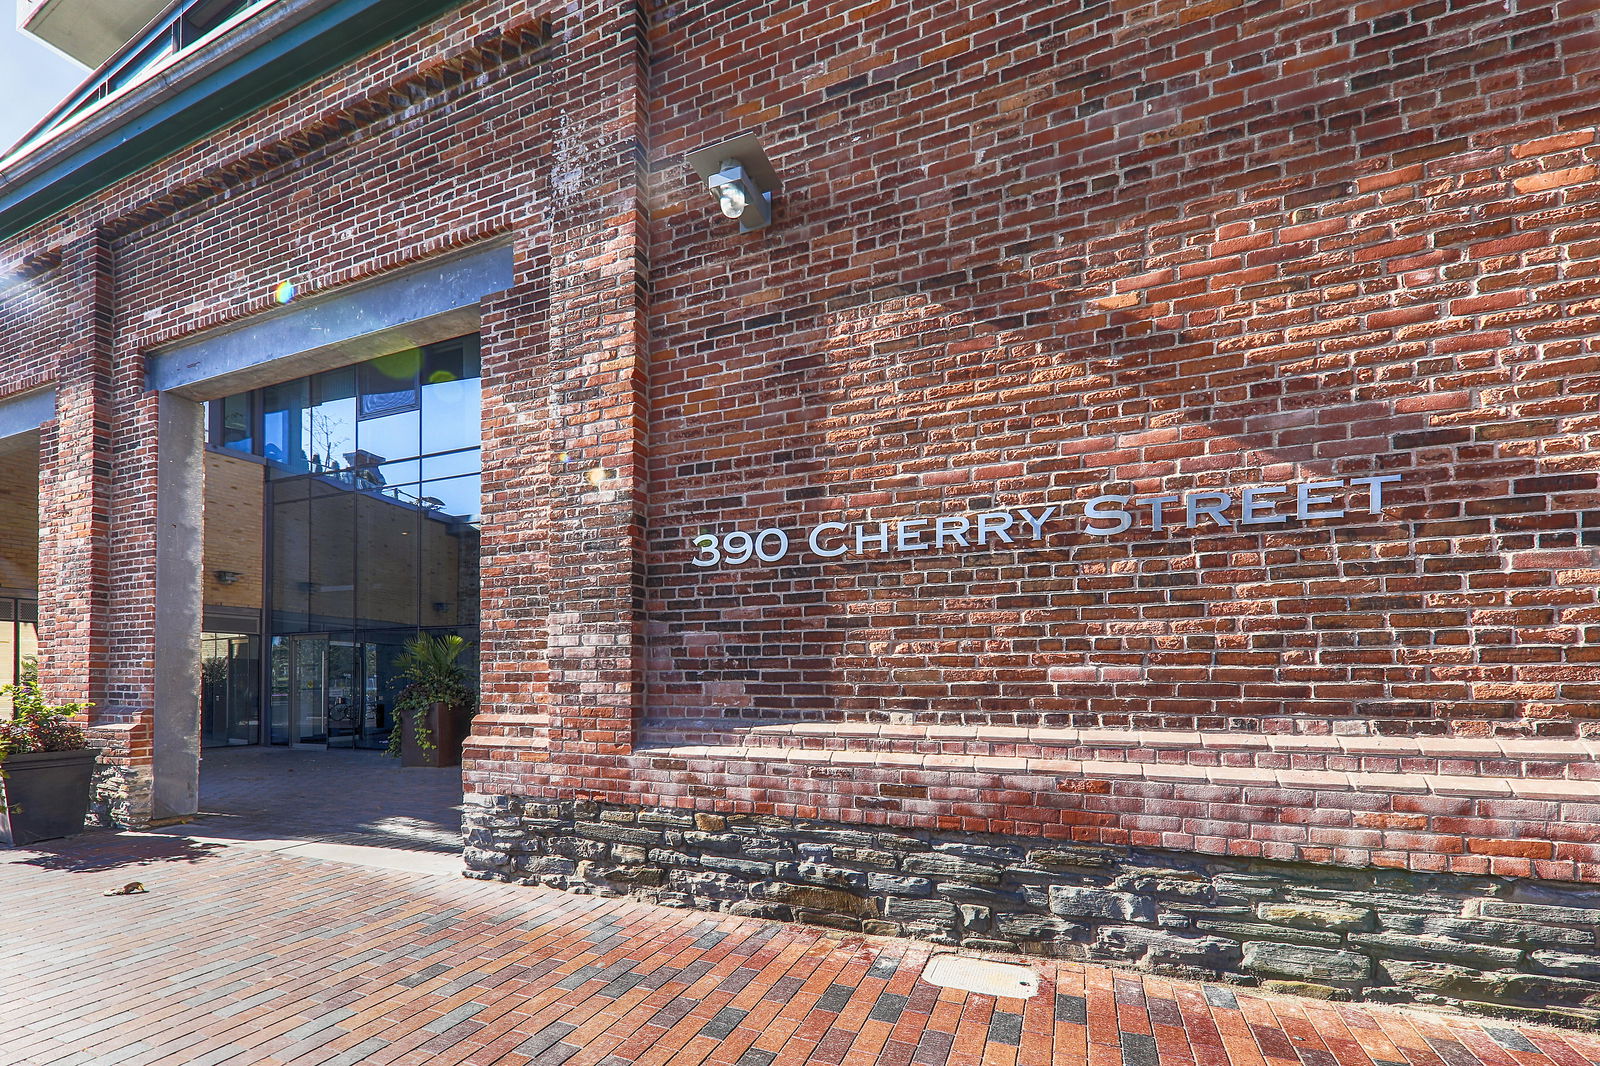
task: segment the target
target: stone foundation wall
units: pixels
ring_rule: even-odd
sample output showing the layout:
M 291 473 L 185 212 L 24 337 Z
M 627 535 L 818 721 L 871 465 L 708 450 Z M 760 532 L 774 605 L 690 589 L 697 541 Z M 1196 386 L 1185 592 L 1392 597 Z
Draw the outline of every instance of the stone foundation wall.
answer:
M 943 944 L 1107 962 L 1178 975 L 1234 980 L 1302 994 L 1451 1006 L 1484 1014 L 1600 1026 L 1600 889 L 1553 882 L 1216 858 L 1158 850 L 1083 846 L 1016 837 L 895 831 L 765 816 L 738 816 L 484 795 L 466 809 L 467 875 L 607 895 L 631 895 L 660 904 L 806 922 L 862 933 L 908 936 Z
M 103 749 L 94 771 L 91 802 L 86 822 L 86 826 L 106 828 L 115 827 L 138 829 L 148 824 L 153 780 L 147 769 L 120 764 L 108 759 L 108 749 Z M 117 758 L 114 748 L 109 754 L 111 759 Z

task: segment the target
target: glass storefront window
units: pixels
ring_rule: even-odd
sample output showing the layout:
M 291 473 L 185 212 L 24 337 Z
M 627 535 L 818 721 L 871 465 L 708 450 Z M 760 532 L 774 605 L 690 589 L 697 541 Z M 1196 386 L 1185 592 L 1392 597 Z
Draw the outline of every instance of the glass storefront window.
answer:
M 202 638 L 201 680 L 202 710 L 202 743 L 206 746 L 258 744 L 259 732 L 258 709 L 260 705 L 258 690 L 260 674 L 259 638 L 251 635 L 205 633 Z
M 476 448 L 468 450 L 452 452 L 425 458 L 421 461 L 421 480 L 432 480 L 476 473 L 480 466 L 480 453 Z
M 420 411 L 413 409 L 361 420 L 357 427 L 358 462 L 351 465 L 374 465 L 389 460 L 402 459 L 419 455 L 421 416 Z
M 306 380 L 302 379 L 281 385 L 270 387 L 262 391 L 262 456 L 275 464 L 292 471 L 303 472 L 308 468 L 303 447 L 304 430 L 308 393 Z
M 0 598 L 0 685 L 14 684 L 18 680 L 23 662 L 38 655 L 37 617 L 37 604 L 34 600 Z M 6 695 L 0 695 L 0 718 L 9 718 L 12 710 L 12 698 Z
M 265 721 L 251 724 L 264 742 L 383 746 L 392 720 L 390 709 L 401 683 L 391 665 L 408 639 L 423 631 L 457 632 L 470 641 L 477 640 L 481 433 L 478 341 L 468 336 L 213 402 L 210 409 L 211 443 L 256 455 L 266 463 L 266 671 L 256 649 L 257 690 L 265 676 Z M 235 743 L 221 677 L 222 665 L 209 665 L 207 743 Z M 233 653 L 221 635 L 208 635 L 208 665 Z
M 380 418 L 404 411 L 415 410 L 418 406 L 417 376 L 424 360 L 424 353 L 419 349 L 409 349 L 361 364 L 359 370 L 360 389 L 361 393 L 358 417 L 362 419 Z
M 343 368 L 318 375 L 311 381 L 311 405 L 305 423 L 305 448 L 311 472 L 340 470 L 350 462 L 349 457 L 356 449 L 356 374 L 354 368 Z
M 480 419 L 481 403 L 477 344 L 430 349 L 424 364 L 421 389 L 422 429 L 421 448 L 423 455 L 478 446 L 480 441 Z
M 255 452 L 255 441 L 253 411 L 253 394 L 244 394 L 225 398 L 219 405 L 220 425 L 212 440 L 218 447 L 249 453 Z

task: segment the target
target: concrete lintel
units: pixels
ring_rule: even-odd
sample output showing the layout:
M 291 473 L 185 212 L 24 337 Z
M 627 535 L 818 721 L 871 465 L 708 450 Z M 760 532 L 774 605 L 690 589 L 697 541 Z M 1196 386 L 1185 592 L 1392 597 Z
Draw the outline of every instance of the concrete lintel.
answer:
M 54 388 L 45 388 L 0 401 L 0 440 L 22 435 L 36 430 L 55 417 L 56 394 Z
M 146 387 L 197 401 L 209 400 L 477 331 L 480 301 L 486 296 L 510 287 L 514 279 L 512 246 L 499 243 L 332 291 L 153 352 L 149 358 Z

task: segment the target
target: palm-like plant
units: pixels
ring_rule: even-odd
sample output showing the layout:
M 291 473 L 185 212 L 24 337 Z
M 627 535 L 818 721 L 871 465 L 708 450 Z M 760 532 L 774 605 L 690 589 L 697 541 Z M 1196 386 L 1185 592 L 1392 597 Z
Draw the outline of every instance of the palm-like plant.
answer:
M 389 737 L 388 754 L 397 757 L 401 754 L 404 717 L 410 715 L 415 740 L 421 751 L 430 752 L 437 746 L 426 719 L 430 708 L 435 703 L 451 709 L 463 709 L 470 713 L 476 708 L 476 694 L 471 687 L 469 671 L 459 660 L 469 645 L 465 639 L 455 633 L 436 636 L 423 634 L 410 639 L 394 663 L 408 683 L 399 693 L 395 707 L 395 720 Z

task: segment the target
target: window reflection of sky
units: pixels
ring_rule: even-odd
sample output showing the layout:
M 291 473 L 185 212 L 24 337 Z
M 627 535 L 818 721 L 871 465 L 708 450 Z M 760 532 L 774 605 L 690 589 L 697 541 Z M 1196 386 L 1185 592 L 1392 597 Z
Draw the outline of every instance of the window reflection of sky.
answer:
M 226 399 L 216 405 L 222 425 L 214 427 L 214 445 L 267 458 L 275 482 L 310 474 L 323 483 L 384 496 L 424 511 L 477 523 L 480 505 L 480 388 L 476 337 L 402 352 L 363 364 L 336 369 Z

